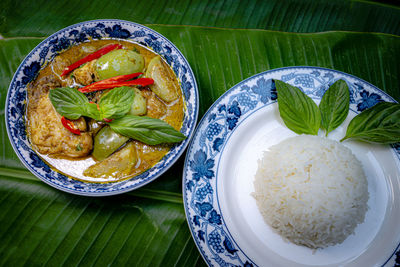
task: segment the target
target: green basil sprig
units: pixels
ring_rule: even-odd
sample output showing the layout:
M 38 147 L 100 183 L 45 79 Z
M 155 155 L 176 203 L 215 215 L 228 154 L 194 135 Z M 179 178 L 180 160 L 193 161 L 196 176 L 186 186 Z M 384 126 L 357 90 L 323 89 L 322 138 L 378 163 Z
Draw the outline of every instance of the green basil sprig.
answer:
M 346 135 L 341 141 L 351 138 L 363 141 L 375 143 L 388 144 L 400 142 L 400 104 L 384 102 L 380 102 L 374 106 L 360 113 L 352 119 L 347 128 Z
M 127 137 L 135 139 L 147 144 L 152 145 L 163 143 L 171 143 L 183 141 L 187 137 L 162 120 L 141 116 L 126 115 L 130 110 L 134 97 L 134 89 L 126 87 L 115 88 L 103 95 L 98 104 L 90 103 L 86 96 L 74 88 L 65 87 L 50 90 L 49 96 L 52 103 L 58 113 L 69 119 L 75 120 L 82 116 L 89 117 L 99 121 L 106 119 L 115 119 L 108 123 L 112 130 Z
M 328 133 L 337 128 L 346 119 L 348 115 L 349 109 L 350 96 L 348 87 L 346 82 L 342 80 L 339 80 L 332 84 L 329 88 L 325 93 L 322 98 L 319 107 L 321 113 L 322 121 L 322 126 L 326 132 L 327 137 Z
M 89 117 L 98 120 L 118 118 L 125 115 L 129 110 L 134 98 L 134 90 L 128 87 L 115 88 L 104 95 L 99 102 L 98 107 L 95 103 L 90 103 L 86 96 L 84 94 L 73 88 L 67 87 L 63 87 L 50 90 L 49 97 L 57 112 L 61 115 L 69 119 L 75 120 L 82 116 Z
M 317 135 L 320 127 L 321 121 L 321 117 L 319 109 L 315 102 L 298 88 L 290 85 L 279 80 L 275 80 L 275 83 L 278 95 L 278 106 L 280 115 L 284 122 L 287 127 L 298 134 L 306 134 Z
M 299 134 L 317 134 L 320 124 L 326 131 L 326 136 L 331 131 L 338 127 L 348 116 L 349 108 L 349 91 L 346 82 L 342 80 L 336 81 L 325 93 L 318 108 L 311 98 L 300 91 L 302 90 L 278 80 L 274 80 L 278 94 L 278 106 L 280 114 L 286 126 L 290 129 Z M 343 141 L 351 138 L 367 142 L 385 144 L 390 144 L 400 142 L 400 104 L 396 103 L 381 102 L 355 116 L 348 125 L 345 137 L 340 140 Z M 321 111 L 321 116 L 318 120 L 318 115 Z
M 120 134 L 134 139 L 150 145 L 155 145 L 166 142 L 174 143 L 175 142 L 179 142 L 187 138 L 181 132 L 177 131 L 171 126 L 167 123 L 161 120 L 143 116 L 130 115 L 126 115 L 126 116 L 116 119 L 108 123 L 112 130 Z

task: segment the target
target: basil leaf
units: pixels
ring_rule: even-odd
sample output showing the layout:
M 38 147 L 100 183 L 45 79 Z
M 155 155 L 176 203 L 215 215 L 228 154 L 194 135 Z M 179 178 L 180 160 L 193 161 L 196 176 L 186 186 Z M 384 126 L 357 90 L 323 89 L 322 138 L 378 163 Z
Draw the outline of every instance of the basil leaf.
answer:
M 341 141 L 351 138 L 368 142 L 384 144 L 388 144 L 400 142 L 400 104 L 395 103 L 381 102 L 357 115 L 357 116 L 352 119 L 347 128 L 346 135 Z
M 317 135 L 320 127 L 321 121 L 321 117 L 319 109 L 315 102 L 298 88 L 285 83 L 279 80 L 275 80 L 275 83 L 278 95 L 278 106 L 280 115 L 284 122 L 287 127 L 298 134 L 306 134 Z
M 112 130 L 120 134 L 134 139 L 150 145 L 156 145 L 162 143 L 170 143 L 179 142 L 185 139 L 187 137 L 175 129 L 167 123 L 161 120 L 143 116 L 125 115 L 124 117 L 118 118 L 109 123 L 108 123 Z
M 345 120 L 347 116 L 349 111 L 350 95 L 347 83 L 343 80 L 339 80 L 330 86 L 330 87 L 325 93 L 322 98 L 319 107 L 321 113 L 322 121 L 322 126 L 326 131 L 326 137 L 328 133 L 335 129 Z
M 99 106 L 95 103 L 86 103 L 86 105 L 81 108 L 84 110 L 82 114 L 84 116 L 92 118 L 98 121 L 104 120 L 103 119 L 103 117 L 100 111 L 99 110 Z
M 133 89 L 129 87 L 118 87 L 120 88 L 115 88 L 110 91 L 101 97 L 99 105 L 103 118 L 109 118 L 107 119 L 117 118 L 121 117 L 128 113 L 130 109 L 134 99 L 135 93 Z
M 73 88 L 68 87 L 59 88 L 51 89 L 49 93 L 49 97 L 53 105 L 58 113 L 63 116 L 69 119 L 75 120 L 82 116 L 85 111 L 85 106 L 88 102 L 88 100 L 84 94 Z

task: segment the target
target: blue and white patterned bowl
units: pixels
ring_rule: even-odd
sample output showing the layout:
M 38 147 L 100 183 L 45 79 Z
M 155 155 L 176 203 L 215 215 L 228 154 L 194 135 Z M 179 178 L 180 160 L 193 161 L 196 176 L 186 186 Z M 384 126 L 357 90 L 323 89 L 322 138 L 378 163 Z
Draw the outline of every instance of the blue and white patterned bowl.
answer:
M 73 25 L 58 31 L 46 39 L 31 51 L 18 68 L 11 82 L 6 99 L 6 128 L 11 143 L 16 153 L 24 165 L 36 176 L 48 184 L 56 188 L 67 192 L 81 195 L 96 196 L 114 195 L 136 189 L 152 181 L 161 175 L 174 164 L 177 159 L 181 156 L 189 142 L 194 131 L 198 115 L 198 90 L 194 75 L 187 61 L 180 51 L 165 37 L 151 29 L 133 22 L 118 20 L 94 20 Z M 90 183 L 71 179 L 49 167 L 32 149 L 26 135 L 25 120 L 25 102 L 27 94 L 26 85 L 34 79 L 39 71 L 58 54 L 70 47 L 89 40 L 90 39 L 116 39 L 134 41 L 151 49 L 162 56 L 173 69 L 179 79 L 186 106 L 184 121 L 181 131 L 188 138 L 173 147 L 155 166 L 143 173 L 130 179 L 119 182 L 105 183 Z

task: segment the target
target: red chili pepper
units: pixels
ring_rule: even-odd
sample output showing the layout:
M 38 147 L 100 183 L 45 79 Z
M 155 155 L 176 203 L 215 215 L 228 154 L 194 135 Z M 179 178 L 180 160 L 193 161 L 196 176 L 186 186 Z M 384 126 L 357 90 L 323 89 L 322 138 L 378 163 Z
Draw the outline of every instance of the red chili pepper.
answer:
M 97 59 L 106 54 L 110 52 L 115 49 L 121 49 L 122 47 L 122 45 L 118 44 L 110 44 L 85 57 L 79 60 L 65 68 L 61 75 L 62 76 L 64 76 L 71 72 L 82 65 L 82 64 L 86 63 L 95 59 Z
M 63 116 L 62 115 L 61 121 L 64 127 L 67 129 L 72 133 L 79 135 L 81 135 L 81 133 L 79 129 L 75 126 L 73 122 L 67 119 Z
M 128 81 L 129 80 L 137 77 L 143 74 L 142 72 L 137 72 L 139 73 L 135 73 L 124 75 L 115 76 L 110 78 L 99 81 L 93 84 L 99 83 L 116 82 Z
M 140 73 L 132 73 L 132 74 L 116 76 L 114 77 L 99 81 L 83 87 L 79 89 L 79 91 L 84 92 L 91 92 L 91 89 L 95 88 L 99 88 L 99 85 L 105 84 L 109 84 L 115 82 L 120 82 L 127 81 L 131 79 L 135 78 L 143 74 L 144 73 L 138 72 Z
M 113 119 L 104 118 L 103 120 L 108 123 L 113 121 Z
M 109 89 L 117 87 L 128 86 L 138 85 L 145 86 L 150 85 L 154 83 L 154 80 L 150 78 L 140 78 L 138 79 L 129 81 L 115 82 L 110 82 L 106 83 L 104 82 L 100 84 L 92 85 L 94 84 L 88 85 L 91 87 L 86 86 L 79 89 L 78 90 L 83 93 L 87 93 L 91 92 L 105 89 Z

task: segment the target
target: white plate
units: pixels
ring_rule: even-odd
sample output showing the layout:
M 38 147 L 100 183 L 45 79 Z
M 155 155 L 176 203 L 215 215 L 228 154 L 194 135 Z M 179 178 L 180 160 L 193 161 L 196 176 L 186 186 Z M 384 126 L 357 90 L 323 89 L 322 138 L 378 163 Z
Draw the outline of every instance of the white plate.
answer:
M 216 101 L 204 116 L 197 129 L 189 148 L 186 158 L 183 175 L 183 191 L 186 216 L 194 239 L 203 257 L 209 265 L 308 266 L 393 266 L 396 256 L 395 251 L 399 249 L 400 231 L 398 224 L 400 217 L 400 145 L 393 146 L 373 145 L 352 141 L 342 142 L 345 146 L 349 147 L 361 162 L 368 179 L 369 207 L 364 222 L 356 227 L 355 234 L 350 236 L 341 244 L 323 249 L 314 250 L 286 242 L 265 223 L 256 205 L 255 199 L 250 195 L 254 190 L 253 183 L 258 161 L 262 156 L 262 152 L 272 145 L 296 134 L 289 130 L 280 118 L 276 101 L 276 91 L 272 79 L 279 79 L 301 88 L 308 95 L 318 102 L 328 87 L 336 80 L 343 79 L 348 83 L 350 90 L 350 110 L 348 118 L 339 128 L 329 134 L 329 138 L 339 140 L 343 137 L 348 123 L 356 114 L 380 101 L 395 102 L 392 98 L 374 86 L 356 77 L 337 71 L 314 67 L 290 67 L 265 72 L 254 76 L 234 86 Z

